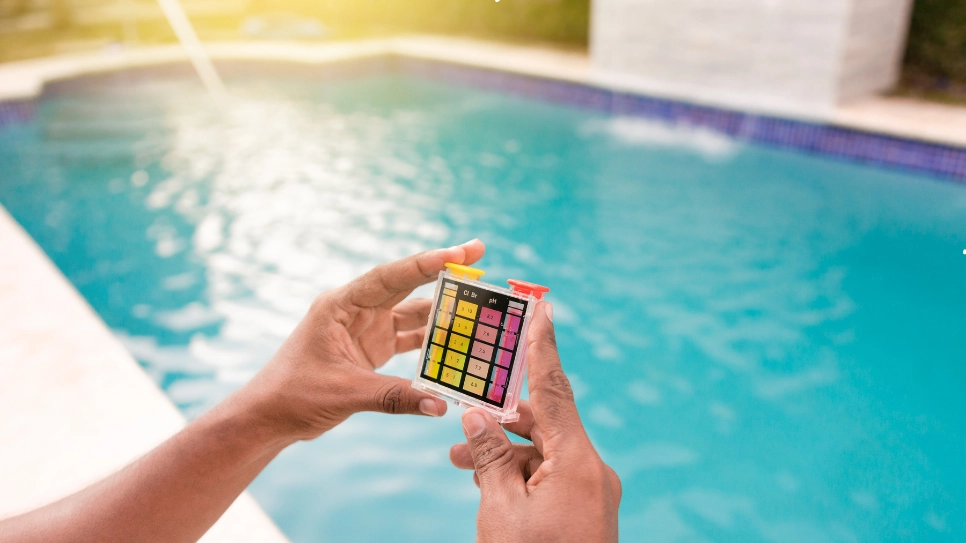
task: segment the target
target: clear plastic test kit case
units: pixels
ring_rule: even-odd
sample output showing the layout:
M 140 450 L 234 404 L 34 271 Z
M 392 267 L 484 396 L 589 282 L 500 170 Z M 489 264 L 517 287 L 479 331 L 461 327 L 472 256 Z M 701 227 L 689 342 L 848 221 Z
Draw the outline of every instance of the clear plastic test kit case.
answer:
M 437 280 L 426 336 L 424 340 L 413 387 L 464 406 L 480 407 L 489 412 L 501 423 L 519 420 L 517 408 L 526 369 L 526 335 L 533 311 L 537 302 L 549 288 L 517 280 L 509 280 L 510 288 L 503 288 L 480 281 L 484 271 L 448 262 Z

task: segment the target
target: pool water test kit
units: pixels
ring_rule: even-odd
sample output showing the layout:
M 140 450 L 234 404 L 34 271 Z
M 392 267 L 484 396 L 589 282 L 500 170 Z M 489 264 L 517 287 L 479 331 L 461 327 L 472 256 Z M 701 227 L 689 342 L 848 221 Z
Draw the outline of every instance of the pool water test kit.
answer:
M 413 387 L 463 406 L 481 408 L 489 412 L 501 423 L 518 421 L 517 407 L 526 369 L 526 333 L 537 302 L 550 288 L 517 280 L 507 280 L 511 288 L 503 288 L 480 281 L 485 271 L 447 262 L 446 269 L 439 276 Z

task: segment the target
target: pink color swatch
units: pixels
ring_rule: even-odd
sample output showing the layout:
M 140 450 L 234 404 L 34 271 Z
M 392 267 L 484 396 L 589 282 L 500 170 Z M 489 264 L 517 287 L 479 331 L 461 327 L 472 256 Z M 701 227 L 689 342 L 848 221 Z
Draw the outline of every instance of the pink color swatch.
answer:
M 481 323 L 490 325 L 496 327 L 498 327 L 502 319 L 502 313 L 494 309 L 485 307 L 481 309 L 479 321 Z

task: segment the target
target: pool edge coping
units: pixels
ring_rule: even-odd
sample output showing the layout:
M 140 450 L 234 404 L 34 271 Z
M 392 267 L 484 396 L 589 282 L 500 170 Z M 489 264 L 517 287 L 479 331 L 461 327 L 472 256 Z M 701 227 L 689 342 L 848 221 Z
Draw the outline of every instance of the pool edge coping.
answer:
M 0 372 L 0 457 L 11 470 L 0 470 L 0 519 L 7 518 L 63 498 L 117 471 L 173 435 L 187 423 L 182 414 L 132 356 L 93 309 L 17 221 L 0 204 L 0 250 L 6 258 L 0 264 Z M 242 493 L 200 541 L 204 543 L 262 542 L 285 543 L 289 541 L 273 521 L 247 492 Z

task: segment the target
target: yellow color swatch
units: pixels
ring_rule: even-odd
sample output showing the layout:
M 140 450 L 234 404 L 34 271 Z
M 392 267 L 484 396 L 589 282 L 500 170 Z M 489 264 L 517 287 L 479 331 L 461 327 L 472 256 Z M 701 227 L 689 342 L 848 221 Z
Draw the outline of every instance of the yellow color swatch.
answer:
M 440 366 L 439 362 L 430 359 L 427 363 L 424 373 L 425 376 L 433 379 L 437 379 L 439 374 Z
M 451 350 L 446 353 L 445 361 L 444 363 L 449 366 L 462 370 L 463 370 L 465 364 L 466 356 Z
M 445 345 L 446 340 L 447 336 L 447 331 L 440 328 L 436 328 L 434 332 L 433 338 L 432 342 L 441 345 Z
M 438 315 L 437 321 L 437 325 L 443 328 L 448 328 L 450 324 L 452 317 L 452 313 L 448 313 L 440 311 Z
M 438 363 L 442 360 L 442 356 L 444 349 L 439 346 L 430 344 L 430 360 L 434 361 Z
M 474 324 L 473 320 L 468 320 L 461 317 L 456 317 L 454 321 L 452 331 L 466 336 L 470 336 L 472 332 Z
M 466 353 L 468 349 L 470 340 L 468 338 L 461 336 L 457 334 L 451 334 L 449 342 L 449 346 L 450 348 L 461 352 Z
M 442 376 L 441 380 L 446 383 L 457 387 L 459 386 L 462 373 L 456 370 L 447 367 L 443 367 Z
M 475 319 L 477 313 L 478 305 L 461 299 L 458 303 L 456 313 L 461 316 L 465 317 L 469 319 Z

